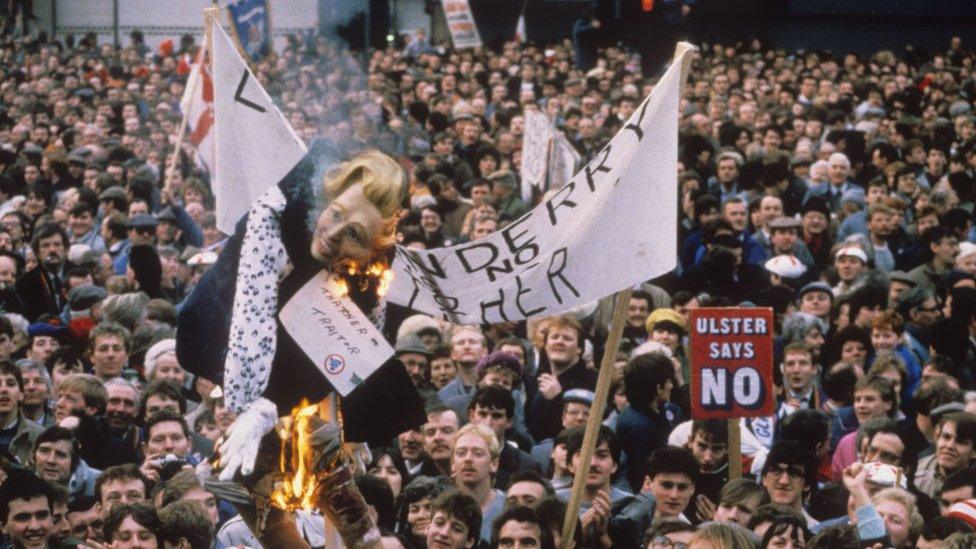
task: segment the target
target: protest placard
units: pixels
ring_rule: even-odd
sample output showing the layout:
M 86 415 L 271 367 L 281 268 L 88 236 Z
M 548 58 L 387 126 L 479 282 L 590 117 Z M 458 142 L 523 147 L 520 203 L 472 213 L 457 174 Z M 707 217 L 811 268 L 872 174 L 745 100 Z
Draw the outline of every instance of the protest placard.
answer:
M 506 227 L 479 240 L 457 246 L 420 251 L 398 247 L 393 266 L 395 274 L 387 300 L 459 324 L 497 323 L 562 312 L 672 271 L 677 261 L 677 125 L 681 78 L 680 72 L 684 51 L 629 120 L 593 160 L 548 199 Z
M 468 0 L 441 0 L 454 47 L 458 49 L 481 47 L 482 43 Z
M 339 282 L 326 271 L 320 271 L 293 296 L 283 308 L 279 317 L 288 333 L 338 392 L 344 397 L 364 381 L 393 355 L 394 350 L 359 308 L 346 295 Z
M 776 401 L 773 381 L 773 340 L 774 330 L 772 310 L 767 308 L 698 308 L 691 311 L 691 398 L 692 418 L 699 419 L 737 418 L 771 415 L 774 411 Z

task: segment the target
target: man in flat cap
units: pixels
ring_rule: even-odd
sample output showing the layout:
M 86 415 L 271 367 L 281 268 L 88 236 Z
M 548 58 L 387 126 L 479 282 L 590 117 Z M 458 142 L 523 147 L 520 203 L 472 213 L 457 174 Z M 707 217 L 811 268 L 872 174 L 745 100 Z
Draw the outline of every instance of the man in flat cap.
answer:
M 499 221 L 504 223 L 513 221 L 531 209 L 522 200 L 518 192 L 518 182 L 515 173 L 510 170 L 499 170 L 487 176 L 491 186 L 491 194 L 495 201 L 499 214 Z

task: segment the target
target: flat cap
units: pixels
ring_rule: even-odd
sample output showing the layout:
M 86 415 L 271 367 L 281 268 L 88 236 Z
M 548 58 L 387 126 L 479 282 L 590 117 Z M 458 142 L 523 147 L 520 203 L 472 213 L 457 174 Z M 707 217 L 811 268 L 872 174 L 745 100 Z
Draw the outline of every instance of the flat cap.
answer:
M 155 228 L 158 224 L 156 218 L 148 214 L 140 213 L 130 217 L 127 222 L 127 227 L 131 229 L 146 228 Z
M 117 186 L 113 186 L 104 190 L 98 197 L 99 201 L 106 200 L 123 200 L 127 199 L 125 192 L 122 187 Z
M 800 221 L 790 216 L 780 216 L 769 223 L 770 230 L 783 229 L 799 229 L 801 225 Z

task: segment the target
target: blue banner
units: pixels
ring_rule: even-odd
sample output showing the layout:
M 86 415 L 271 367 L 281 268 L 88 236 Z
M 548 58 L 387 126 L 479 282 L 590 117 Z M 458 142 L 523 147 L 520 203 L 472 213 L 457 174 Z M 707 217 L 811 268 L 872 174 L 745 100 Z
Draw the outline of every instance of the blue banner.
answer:
M 232 23 L 232 30 L 244 52 L 253 60 L 260 60 L 272 51 L 272 32 L 269 0 L 229 0 L 227 5 Z

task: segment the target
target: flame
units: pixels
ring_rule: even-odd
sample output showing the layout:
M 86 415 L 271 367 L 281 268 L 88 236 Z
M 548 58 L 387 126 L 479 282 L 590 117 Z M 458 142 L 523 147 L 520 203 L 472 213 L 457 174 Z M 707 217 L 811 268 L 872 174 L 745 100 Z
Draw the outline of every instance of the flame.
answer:
M 385 261 L 375 261 L 364 268 L 354 261 L 349 260 L 343 264 L 346 274 L 350 278 L 349 282 L 357 284 L 360 290 L 364 292 L 374 285 L 377 297 L 384 297 L 388 291 L 393 279 L 393 271 Z M 344 278 L 340 276 L 338 281 L 343 291 L 343 295 L 348 295 L 348 286 Z
M 335 280 L 340 295 L 344 297 L 348 295 L 349 291 L 348 286 L 344 278 L 338 277 Z
M 315 508 L 314 494 L 317 483 L 314 471 L 313 454 L 308 438 L 311 431 L 308 425 L 312 418 L 319 414 L 319 406 L 308 402 L 306 398 L 286 417 L 278 425 L 278 433 L 282 441 L 279 466 L 284 475 L 284 480 L 276 485 L 271 498 L 276 507 L 289 511 L 293 511 L 299 508 L 309 510 Z

